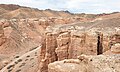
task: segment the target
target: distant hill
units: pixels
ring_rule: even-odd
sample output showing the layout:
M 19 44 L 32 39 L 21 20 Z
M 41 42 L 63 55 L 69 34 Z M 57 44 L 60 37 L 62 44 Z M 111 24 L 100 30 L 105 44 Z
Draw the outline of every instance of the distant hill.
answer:
M 7 19 L 16 18 L 33 18 L 48 17 L 69 17 L 73 16 L 73 14 L 67 11 L 56 11 L 49 9 L 44 10 L 40 10 L 35 8 L 26 7 L 17 5 L 9 4 L 0 4 L 0 19 L 3 18 Z
M 0 4 L 0 19 L 10 19 L 17 18 L 15 19 L 24 18 L 33 18 L 48 17 L 79 17 L 90 18 L 94 19 L 94 18 L 108 15 L 119 13 L 120 12 L 116 12 L 109 14 L 97 14 L 99 15 L 95 14 L 84 14 L 86 13 L 76 14 L 71 13 L 68 11 L 56 11 L 49 9 L 44 10 L 40 10 L 36 8 L 33 8 L 22 6 L 11 4 Z

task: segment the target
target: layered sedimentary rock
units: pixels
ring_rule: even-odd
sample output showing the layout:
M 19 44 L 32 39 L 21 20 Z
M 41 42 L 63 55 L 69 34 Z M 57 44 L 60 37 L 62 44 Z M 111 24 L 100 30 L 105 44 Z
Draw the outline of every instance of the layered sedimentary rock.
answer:
M 4 42 L 5 44 L 5 40 L 4 31 L 2 25 L 0 25 L 0 47 Z
M 120 33 L 119 35 L 119 31 L 120 30 L 116 31 L 116 28 L 119 29 L 119 27 L 115 27 L 113 26 L 112 30 L 111 28 L 106 26 L 104 27 L 96 27 L 99 25 L 95 24 L 94 24 L 91 26 L 88 25 L 88 26 L 77 24 L 74 24 L 70 25 L 56 25 L 51 27 L 47 27 L 44 42 L 44 47 L 40 49 L 43 51 L 40 55 L 40 69 L 42 68 L 41 72 L 46 72 L 48 67 L 48 64 L 55 61 L 60 61 L 66 59 L 75 59 L 82 54 L 91 55 L 98 55 L 102 54 L 107 51 L 111 50 L 112 46 L 113 46 L 120 41 L 119 39 Z M 117 33 L 117 37 L 116 35 Z M 42 62 L 42 66 L 41 64 Z
M 68 59 L 69 54 L 68 51 L 70 43 L 70 32 L 64 32 L 66 33 L 61 33 L 57 38 L 57 46 L 56 44 L 57 47 L 55 51 L 57 55 L 58 59 L 59 60 Z
M 47 53 L 48 54 L 44 54 L 43 55 L 44 58 L 44 55 L 46 55 L 45 58 L 46 62 L 49 62 L 45 64 L 48 64 L 55 61 L 56 59 L 57 61 L 57 55 L 54 48 L 58 47 L 57 46 L 56 43 L 57 45 L 57 41 L 58 40 L 54 39 L 56 35 L 50 36 L 53 34 L 46 33 L 49 34 L 45 36 L 44 33 L 45 35 L 45 30 L 48 26 L 55 25 L 57 24 L 55 23 L 62 24 L 66 24 L 76 22 L 80 20 L 81 19 L 75 18 L 65 18 L 57 17 L 59 18 L 53 17 L 41 17 L 40 19 L 36 18 L 28 19 L 16 19 L 6 20 L 4 19 L 0 20 L 0 55 L 4 55 L 6 59 L 6 55 L 9 59 L 10 58 L 16 55 L 16 54 L 21 55 L 32 50 L 38 46 L 42 44 L 46 44 L 45 45 L 47 44 L 46 48 L 48 49 L 45 50 Z M 44 43 L 44 39 L 46 36 L 46 42 Z M 52 43 L 53 43 L 52 45 L 54 46 L 52 46 L 48 45 Z M 0 61 L 4 61 L 3 57 Z M 3 68 L 3 64 L 1 64 L 2 66 Z M 53 50 L 50 49 L 52 48 Z M 44 49 L 43 52 L 44 53 Z M 41 59 L 43 59 L 42 57 Z M 43 46 L 44 48 L 44 45 Z
M 68 19 L 70 21 L 66 22 L 67 25 L 67 23 L 71 23 L 77 21 L 77 18 L 52 18 L 41 17 L 40 19 L 36 18 L 30 19 L 18 19 L 4 20 L 6 19 L 0 20 L 0 49 L 1 49 L 0 53 L 5 53 L 3 54 L 10 53 L 17 52 L 17 51 L 28 48 L 28 49 L 33 48 L 41 44 L 42 42 L 41 40 L 43 35 L 44 38 L 44 33 L 47 26 L 48 26 L 52 25 L 57 24 L 55 23 L 59 21 L 59 23 L 61 24 L 65 24 L 65 21 Z M 62 20 L 64 21 L 60 21 L 58 20 Z M 13 49 L 13 50 L 11 49 L 12 47 Z M 9 51 L 14 51 L 12 52 Z
M 55 62 L 56 61 L 60 61 L 66 59 L 76 59 L 79 55 L 83 54 L 90 55 L 99 55 L 104 53 L 105 54 L 110 54 L 112 53 L 117 54 L 115 53 L 119 54 L 119 46 L 118 48 L 120 41 L 120 29 L 118 25 L 116 24 L 112 26 L 106 25 L 103 27 L 99 26 L 99 23 L 101 23 L 101 21 L 95 22 L 84 22 L 86 23 L 79 22 L 79 23 L 75 21 L 80 21 L 76 18 L 67 18 L 69 19 L 61 18 L 43 18 L 39 19 L 35 18 L 36 19 L 19 19 L 5 20 L 1 21 L 0 26 L 0 54 L 7 54 L 11 55 L 11 53 L 15 54 L 15 52 L 17 53 L 21 53 L 21 54 L 33 49 L 38 46 L 42 44 L 42 48 L 40 49 L 39 64 L 39 71 L 43 72 L 47 72 L 49 63 Z M 66 20 L 71 20 L 67 22 Z M 59 22 L 58 23 L 58 24 L 55 23 Z M 75 22 L 77 23 L 72 23 Z
M 27 22 L 23 21 L 15 20 L 7 21 L 9 20 L 5 20 L 1 22 L 4 34 L 5 39 L 6 39 L 5 43 L 0 46 L 0 51 L 1 49 L 0 53 L 3 54 L 9 54 L 7 53 L 11 54 L 23 49 L 27 47 L 29 49 L 33 47 L 35 47 L 35 43 L 32 43 L 32 39 L 31 42 L 29 38 L 28 40 L 28 37 L 30 38 L 30 36 L 33 37 L 34 37 L 35 33 L 36 32 L 31 30 L 27 27 L 29 26 L 23 25 Z M 33 44 L 33 46 L 30 46 L 30 44 Z M 30 35 L 28 36 L 26 35 Z M 29 33 L 30 32 L 32 33 Z

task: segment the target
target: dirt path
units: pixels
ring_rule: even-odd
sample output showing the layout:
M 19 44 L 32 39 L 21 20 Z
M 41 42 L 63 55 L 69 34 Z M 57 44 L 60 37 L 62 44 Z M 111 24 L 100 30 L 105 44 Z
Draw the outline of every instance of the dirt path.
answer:
M 40 50 L 41 46 L 37 47 L 37 48 L 30 51 L 22 55 L 18 58 L 15 59 L 7 65 L 2 69 L 1 70 L 0 72 L 23 72 L 25 71 L 22 71 L 23 67 L 29 67 L 30 65 L 34 65 L 34 63 L 36 63 L 38 57 L 37 56 L 37 52 Z

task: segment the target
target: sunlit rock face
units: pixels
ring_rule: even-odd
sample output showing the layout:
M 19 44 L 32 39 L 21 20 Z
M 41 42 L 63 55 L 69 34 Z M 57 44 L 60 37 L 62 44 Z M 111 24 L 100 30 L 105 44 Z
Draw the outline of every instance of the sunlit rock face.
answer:
M 57 35 L 56 34 L 46 33 L 45 31 L 47 27 L 54 25 L 59 25 L 59 24 L 63 25 L 66 24 L 64 25 L 71 23 L 79 21 L 79 18 L 75 18 L 73 17 L 69 18 L 55 17 L 43 17 L 39 18 L 34 18 L 18 19 L 11 19 L 9 20 L 5 19 L 1 19 L 0 22 L 0 55 L 6 58 L 7 55 L 8 59 L 15 56 L 16 54 L 18 55 L 22 55 L 27 52 L 28 52 L 41 45 L 42 43 L 42 47 L 47 48 L 40 51 L 43 52 L 39 54 L 42 54 L 39 56 L 44 58 L 42 58 L 39 60 L 43 60 L 41 59 L 45 58 L 46 63 L 47 62 L 45 66 L 48 64 L 57 60 L 64 59 L 63 57 L 62 59 L 62 57 L 58 59 L 57 56 L 56 51 L 57 53 L 56 47 L 57 49 L 57 42 L 60 42 L 56 39 Z M 3 67 L 4 64 L 1 63 L 1 67 Z M 2 60 L 0 62 L 5 60 L 3 59 L 3 57 Z M 45 40 L 47 41 L 44 41 Z
M 17 51 L 28 48 L 29 49 L 33 48 L 41 44 L 42 42 L 42 38 L 44 37 L 45 31 L 45 30 L 48 26 L 57 24 L 56 22 L 61 19 L 64 21 L 62 22 L 57 23 L 60 24 L 65 24 L 66 18 L 55 18 L 53 17 L 54 18 L 48 17 L 49 18 L 45 17 L 41 17 L 41 18 L 21 19 L 14 19 L 8 20 L 4 19 L 0 20 L 0 50 L 1 48 L 0 53 L 4 53 L 5 54 L 17 52 Z M 66 24 L 74 22 L 78 19 L 77 18 L 73 19 L 75 18 L 67 18 L 70 21 L 66 22 Z M 12 47 L 13 49 L 13 50 L 11 49 Z
M 105 52 L 108 52 L 110 50 L 114 51 L 116 50 L 114 49 L 118 49 L 119 43 L 119 37 L 120 35 L 118 31 L 117 32 L 114 26 L 112 29 L 109 27 L 97 27 L 97 25 L 93 25 L 93 27 L 91 27 L 81 24 L 83 25 L 78 24 L 74 24 L 72 25 L 55 25 L 51 27 L 52 26 L 47 27 L 45 33 L 45 37 L 44 41 L 43 46 L 41 49 L 42 52 L 40 54 L 40 68 L 42 72 L 46 72 L 48 71 L 48 67 L 49 63 L 55 62 L 56 61 L 60 61 L 66 59 L 75 59 L 82 54 L 89 55 L 95 55 L 108 54 Z M 75 66 L 75 68 L 78 67 L 78 71 L 79 69 L 79 67 L 77 66 Z M 54 72 L 53 70 L 50 70 L 50 72 Z M 57 68 L 56 70 L 55 68 L 55 72 L 56 72 L 57 72 Z M 116 43 L 118 43 L 117 46 L 116 45 Z M 52 67 L 51 64 L 50 67 Z M 62 72 L 67 72 L 65 71 Z M 80 71 L 83 72 L 85 71 Z M 117 33 L 117 37 L 116 35 Z M 110 54 L 112 54 L 111 52 Z M 56 66 L 54 67 L 56 68 Z M 116 46 L 116 48 L 115 47 Z M 58 71 L 59 72 L 59 70 Z
M 2 40 L 1 39 L 2 43 L 0 47 L 1 50 L 0 51 L 1 54 L 14 54 L 15 52 L 22 51 L 24 49 L 28 48 L 28 50 L 37 46 L 38 43 L 39 45 L 41 41 L 40 41 L 36 40 L 38 39 L 40 40 L 41 38 L 41 36 L 35 31 L 32 29 L 37 29 L 35 28 L 31 29 L 33 28 L 28 24 L 31 23 L 26 21 L 28 20 L 21 20 L 23 19 L 19 20 L 15 19 L 16 20 L 5 20 L 1 21 L 2 25 L 1 23 L 2 26 L 0 32 L 1 30 L 1 38 Z

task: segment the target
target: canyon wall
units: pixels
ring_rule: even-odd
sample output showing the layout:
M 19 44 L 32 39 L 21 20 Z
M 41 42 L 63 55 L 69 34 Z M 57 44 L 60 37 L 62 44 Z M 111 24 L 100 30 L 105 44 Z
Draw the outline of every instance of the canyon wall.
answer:
M 67 24 L 80 21 L 82 19 L 77 17 L 75 18 L 65 18 L 57 17 L 59 18 L 53 17 L 40 17 L 42 18 L 38 18 L 24 19 L 12 19 L 8 20 L 4 19 L 0 20 L 0 64 L 1 62 L 0 69 L 1 69 L 7 64 L 14 60 L 14 59 L 17 55 L 20 56 L 32 50 L 34 50 L 34 49 L 42 44 L 44 44 L 44 40 L 45 30 L 48 26 L 62 24 L 60 25 L 65 24 Z M 7 61 L 7 62 L 4 61 L 8 60 Z M 47 47 L 49 48 L 48 45 Z M 48 37 L 49 39 L 49 36 Z
M 83 54 L 88 55 L 98 55 L 103 54 L 110 50 L 111 50 L 112 46 L 116 44 L 116 43 L 120 43 L 120 28 L 118 27 L 114 27 L 111 32 L 111 30 L 108 30 L 112 28 L 107 27 L 101 28 L 96 27 L 97 25 L 91 28 L 83 26 L 79 26 L 79 23 L 78 25 L 72 24 L 74 25 L 57 25 L 50 27 L 50 26 L 46 28 L 44 43 L 42 48 L 41 49 L 42 52 L 40 54 L 40 61 L 39 59 L 40 64 L 39 69 L 40 67 L 41 72 L 48 72 L 48 67 L 49 63 L 55 62 L 56 61 L 60 61 L 66 59 L 75 59 L 79 56 Z M 111 53 L 113 53 L 112 51 Z M 50 72 L 52 72 L 51 70 Z
M 62 18 L 51 18 L 41 17 L 40 19 L 36 18 L 32 19 L 18 19 L 4 20 L 6 19 L 0 20 L 0 53 L 3 54 L 13 53 L 18 51 L 24 49 L 28 48 L 29 49 L 33 48 L 41 44 L 42 41 L 41 40 L 42 34 L 43 36 L 45 32 L 44 32 L 47 26 L 51 25 L 60 24 L 65 24 L 72 23 L 76 21 L 79 21 L 79 18 L 66 18 L 68 19 Z M 11 49 L 12 47 L 13 49 L 13 50 Z
M 80 18 L 66 18 L 68 19 L 62 18 L 43 18 L 39 19 L 35 18 L 36 19 L 19 19 L 5 20 L 1 20 L 0 23 L 0 54 L 8 55 L 9 53 L 9 57 L 18 53 L 22 53 L 20 55 L 24 54 L 24 53 L 32 50 L 38 46 L 41 45 L 43 46 L 40 49 L 40 54 L 38 59 L 39 63 L 39 68 L 38 68 L 40 72 L 48 72 L 48 65 L 56 61 L 60 61 L 66 59 L 75 59 L 79 57 L 79 56 L 83 54 L 88 55 L 99 55 L 103 54 L 105 55 L 115 54 L 119 54 L 120 33 L 120 29 L 118 25 L 120 25 L 118 23 L 113 25 L 112 26 L 107 23 L 103 21 L 87 22 L 77 22 L 81 20 Z M 102 24 L 105 23 L 105 25 L 103 26 L 99 25 Z

